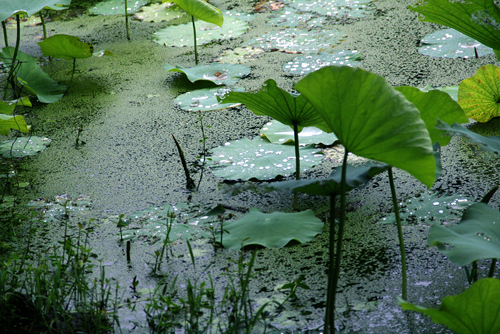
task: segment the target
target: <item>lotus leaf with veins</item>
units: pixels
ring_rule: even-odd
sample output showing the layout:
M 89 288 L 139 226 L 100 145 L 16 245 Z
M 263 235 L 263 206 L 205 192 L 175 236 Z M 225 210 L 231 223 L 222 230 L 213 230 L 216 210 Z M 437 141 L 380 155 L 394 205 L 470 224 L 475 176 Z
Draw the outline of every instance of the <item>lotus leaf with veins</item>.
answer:
M 344 41 L 347 36 L 343 33 L 337 30 L 321 30 L 315 29 L 309 31 L 294 28 L 275 32 L 270 32 L 253 38 L 244 43 L 243 46 L 251 46 L 261 48 L 267 50 L 273 50 L 277 49 L 283 51 L 293 53 L 317 53 L 322 51 L 329 50 Z
M 199 65 L 188 68 L 183 67 L 178 65 L 174 67 L 168 64 L 164 65 L 165 70 L 168 72 L 177 72 L 184 73 L 191 82 L 202 80 L 210 81 L 218 85 L 230 85 L 234 84 L 251 72 L 250 68 L 244 65 L 234 64 L 226 64 L 214 62 L 209 65 Z
M 443 29 L 425 36 L 421 41 L 422 46 L 418 50 L 421 54 L 433 57 L 456 58 L 474 58 L 476 55 L 475 51 L 476 49 L 478 57 L 494 54 L 494 50 L 486 46 L 454 29 Z
M 184 10 L 174 3 L 167 2 L 160 4 L 153 4 L 146 6 L 142 7 L 139 11 L 136 12 L 133 18 L 141 21 L 152 22 L 167 22 L 185 16 L 186 12 Z
M 500 68 L 491 64 L 483 66 L 477 70 L 473 77 L 463 80 L 460 84 L 458 94 L 458 102 L 463 109 L 467 117 L 483 123 L 488 121 L 493 118 L 500 116 Z
M 459 86 L 439 87 L 432 87 L 432 86 L 428 84 L 422 88 L 419 88 L 420 90 L 424 92 L 428 92 L 432 90 L 439 90 L 444 92 L 450 95 L 450 96 L 454 101 L 458 102 L 458 94 Z
M 31 16 L 36 13 L 45 8 L 49 8 L 52 10 L 63 10 L 68 8 L 72 0 L 0 0 L 0 21 L 4 21 L 11 16 L 21 14 Z
M 222 27 L 213 24 L 202 22 L 196 25 L 197 44 L 200 45 L 207 44 L 219 40 L 230 39 L 241 35 L 248 31 L 248 22 L 229 16 L 231 17 L 225 17 Z M 153 39 L 156 43 L 171 46 L 183 47 L 187 46 L 191 47 L 194 46 L 192 23 L 187 23 L 168 27 L 160 30 L 153 34 Z
M 41 151 L 45 150 L 47 146 L 51 144 L 51 140 L 47 138 L 43 138 L 35 136 L 28 137 L 21 137 L 11 140 L 4 141 L 0 142 L 0 155 L 6 158 L 16 158 L 23 157 L 36 154 Z
M 343 65 L 353 67 L 361 65 L 362 61 L 362 56 L 358 51 L 354 50 L 349 51 L 343 50 L 334 53 L 322 52 L 315 55 L 305 55 L 296 57 L 282 66 L 284 71 L 292 74 L 301 76 L 319 69 L 326 66 L 336 65 L 341 66 Z
M 276 145 L 258 136 L 251 140 L 245 138 L 227 143 L 223 146 L 210 150 L 211 154 L 210 160 L 207 159 L 206 164 L 216 176 L 232 180 L 246 180 L 253 179 L 266 180 L 293 173 L 295 170 L 295 155 L 294 146 L 288 145 Z M 299 149 L 301 162 L 301 171 L 304 171 L 320 163 L 323 158 L 323 154 L 310 145 Z
M 97 4 L 93 7 L 89 9 L 89 13 L 96 15 L 122 15 L 125 11 L 125 7 L 124 0 L 107 0 L 109 1 L 104 1 Z M 149 2 L 146 0 L 127 0 L 127 10 L 131 13 L 135 12 L 140 8 Z
M 208 88 L 191 91 L 177 97 L 174 101 L 177 106 L 186 111 L 207 111 L 218 110 L 237 106 L 241 103 L 218 103 L 217 96 L 223 97 L 223 96 L 231 91 L 243 92 L 245 88 L 235 87 L 228 88 L 226 87 L 217 87 L 215 88 Z

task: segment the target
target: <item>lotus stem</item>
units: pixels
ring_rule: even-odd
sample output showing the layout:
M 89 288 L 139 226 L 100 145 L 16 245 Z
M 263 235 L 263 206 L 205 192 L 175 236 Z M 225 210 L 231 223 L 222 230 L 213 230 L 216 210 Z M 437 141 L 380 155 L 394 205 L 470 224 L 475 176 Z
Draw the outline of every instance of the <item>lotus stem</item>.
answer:
M 43 15 L 40 11 L 40 19 L 42 24 L 43 30 L 44 39 L 47 39 L 47 34 L 45 22 L 43 16 Z
M 494 273 L 497 261 L 497 259 L 495 258 L 493 258 L 492 261 L 490 268 L 488 277 L 491 278 L 495 277 L 494 276 Z
M 173 138 L 175 143 L 178 150 L 182 165 L 185 173 L 186 179 L 186 187 L 188 190 L 192 190 L 195 188 L 195 184 L 191 177 L 190 176 L 189 170 L 186 163 L 183 151 L 180 145 L 176 139 L 174 135 L 172 135 Z
M 298 126 L 296 122 L 293 123 L 294 137 L 295 154 L 296 160 L 296 180 L 300 180 L 300 158 L 299 147 Z M 297 192 L 294 192 L 293 207 L 294 212 L 297 208 Z
M 195 60 L 195 64 L 198 65 L 198 61 L 197 44 L 196 30 L 194 16 L 191 16 L 192 20 L 193 29 L 194 39 L 194 44 Z
M 13 56 L 11 65 L 10 67 L 6 85 L 4 92 L 4 100 L 7 100 L 8 90 L 8 86 L 9 82 L 11 83 L 13 91 L 14 89 L 14 83 L 13 76 L 16 65 L 17 56 L 19 48 L 20 42 L 20 15 L 16 15 L 16 23 L 17 27 L 16 43 Z
M 404 239 L 400 217 L 398 201 L 394 184 L 394 180 L 392 171 L 392 167 L 388 169 L 389 179 L 391 190 L 395 215 L 396 219 L 398 235 L 400 248 L 402 267 L 402 299 L 407 300 L 407 276 L 406 257 Z
M 333 296 L 334 277 L 331 273 L 331 264 L 335 262 L 335 255 L 333 251 L 333 246 L 335 242 L 335 195 L 330 195 L 330 233 L 329 240 L 330 244 L 329 259 L 330 269 L 328 277 L 327 300 L 325 316 L 325 334 L 326 332 L 326 324 L 330 314 L 332 311 L 334 314 L 334 305 L 331 305 L 331 301 L 335 299 L 335 296 Z
M 346 201 L 346 174 L 348 151 L 349 150 L 345 149 L 344 157 L 342 167 L 341 190 L 340 212 L 338 233 L 337 238 L 337 244 L 335 258 L 335 265 L 333 273 L 333 279 L 329 278 L 332 275 L 331 268 L 331 261 L 330 264 L 329 277 L 328 283 L 327 308 L 325 318 L 325 324 L 324 333 L 326 334 L 335 333 L 335 306 L 336 296 L 340 272 L 342 251 L 342 245 L 345 221 Z M 334 238 L 333 234 L 334 230 L 331 225 L 330 230 L 330 259 L 334 248 L 333 244 Z
M 73 63 L 72 74 L 70 82 L 72 81 L 74 76 L 76 65 L 76 58 L 73 58 Z
M 201 129 L 202 135 L 203 153 L 202 151 L 203 161 L 201 171 L 200 179 L 197 187 L 196 190 L 198 190 L 202 181 L 204 170 L 206 159 L 206 141 L 207 137 L 205 135 L 204 130 L 203 117 L 200 109 L 199 114 L 200 125 Z
M 129 30 L 128 21 L 128 15 L 127 4 L 127 0 L 124 0 L 125 6 L 125 16 L 126 30 L 127 40 L 131 41 L 130 40 Z
M 2 21 L 2 25 L 4 37 L 5 46 L 7 47 L 8 45 L 9 47 L 8 42 L 8 38 L 6 25 L 5 21 L 6 20 Z

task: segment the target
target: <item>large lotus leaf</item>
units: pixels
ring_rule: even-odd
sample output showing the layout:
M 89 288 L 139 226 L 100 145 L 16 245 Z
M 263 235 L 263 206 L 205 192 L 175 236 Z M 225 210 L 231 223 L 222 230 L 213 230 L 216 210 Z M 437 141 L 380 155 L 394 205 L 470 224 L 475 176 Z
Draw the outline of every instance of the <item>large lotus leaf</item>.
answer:
M 109 0 L 98 3 L 93 7 L 89 9 L 89 13 L 96 15 L 123 15 L 125 11 L 125 5 L 124 0 Z M 140 8 L 149 2 L 146 0 L 127 0 L 127 10 L 130 14 L 136 11 Z
M 452 99 L 449 94 L 438 90 L 432 90 L 428 92 L 423 92 L 415 87 L 401 86 L 394 88 L 403 94 L 407 100 L 414 104 L 420 112 L 420 115 L 426 126 L 431 138 L 432 143 L 438 142 L 440 146 L 444 146 L 448 145 L 451 139 L 450 137 L 445 137 L 446 132 L 435 128 L 438 118 L 449 124 L 458 123 L 467 123 L 468 120 L 459 104 Z
M 23 106 L 32 107 L 31 101 L 30 101 L 28 97 L 23 97 L 18 99 L 9 101 L 4 101 L 0 100 L 0 114 L 12 114 L 14 111 L 16 106 Z
M 326 19 L 318 16 L 312 13 L 306 13 L 295 11 L 290 10 L 290 8 L 287 8 L 274 11 L 267 23 L 282 28 L 292 28 L 309 29 L 321 27 L 326 24 Z
M 318 0 L 314 1 L 308 0 L 296 0 L 291 3 L 291 5 L 301 11 L 312 11 L 322 15 L 333 16 L 340 16 L 347 15 L 353 17 L 364 17 L 370 13 L 375 7 L 372 0 Z
M 452 2 L 448 0 L 420 0 L 413 6 L 408 6 L 410 10 L 415 11 L 423 15 L 419 17 L 420 21 L 437 23 L 457 30 L 466 35 L 495 50 L 500 50 L 500 10 L 495 4 L 493 0 L 468 0 L 463 2 L 459 1 Z
M 359 68 L 353 68 L 345 66 L 329 66 L 309 74 L 297 83 L 295 88 L 305 96 L 322 116 L 330 128 L 337 136 L 344 147 L 350 152 L 362 157 L 380 161 L 409 172 L 428 187 L 433 185 L 436 175 L 436 164 L 429 134 L 417 108 L 398 92 L 382 77 Z
M 323 231 L 323 222 L 315 216 L 312 210 L 308 210 L 294 213 L 289 213 L 275 212 L 267 215 L 256 208 L 250 208 L 249 213 L 239 220 L 232 222 L 228 222 L 224 224 L 224 230 L 228 232 L 224 234 L 223 241 L 223 247 L 236 250 L 249 245 L 260 245 L 268 248 L 273 247 L 281 248 L 287 245 L 291 241 L 297 241 L 301 243 L 308 242 Z
M 81 41 L 78 37 L 69 35 L 62 34 L 58 34 L 50 37 L 38 43 L 42 50 L 44 56 L 50 56 L 58 58 L 66 59 L 70 60 L 76 58 L 85 58 L 92 57 L 93 51 L 93 46 L 89 43 L 85 43 Z
M 140 8 L 140 10 L 134 14 L 133 18 L 141 21 L 152 22 L 167 22 L 185 16 L 186 12 L 181 9 L 177 4 L 167 2 L 162 4 L 153 4 Z
M 231 92 L 224 97 L 223 102 L 228 103 L 232 102 L 245 104 L 247 108 L 257 115 L 262 116 L 269 116 L 276 120 L 293 128 L 294 124 L 298 126 L 299 133 L 303 127 L 314 126 L 326 131 L 329 130 L 322 118 L 315 110 L 313 106 L 309 103 L 307 99 L 300 95 L 294 96 L 278 87 L 273 79 L 268 79 L 264 84 L 261 90 L 255 93 L 247 93 Z
M 6 158 L 14 158 L 23 157 L 31 155 L 34 155 L 43 150 L 51 143 L 51 140 L 47 138 L 43 138 L 35 136 L 31 136 L 29 137 L 21 137 L 13 140 L 9 140 L 0 142 L 0 154 Z
M 294 144 L 294 133 L 290 126 L 284 124 L 277 121 L 272 121 L 267 123 L 260 131 L 261 136 L 267 139 L 274 144 Z M 332 133 L 327 133 L 316 127 L 304 127 L 298 135 L 300 145 L 320 144 L 329 145 L 333 144 L 338 138 Z
M 214 62 L 209 65 L 198 65 L 193 67 L 187 68 L 178 65 L 174 67 L 169 64 L 165 64 L 164 67 L 167 72 L 177 72 L 184 73 L 191 82 L 202 80 L 211 81 L 218 85 L 232 85 L 239 81 L 242 78 L 250 74 L 251 69 L 245 65 L 235 64 L 225 64 Z
M 401 299 L 398 300 L 404 310 L 412 310 L 430 316 L 435 323 L 443 324 L 451 329 L 455 334 L 493 334 L 500 333 L 500 293 L 500 280 L 493 278 L 486 278 L 476 282 L 460 295 L 444 297 L 438 309 L 426 308 L 411 304 Z
M 40 102 L 47 103 L 52 103 L 60 100 L 67 88 L 65 84 L 60 84 L 50 78 L 37 64 L 36 59 L 19 51 L 18 50 L 17 59 L 21 62 L 15 74 L 21 85 L 31 93 L 36 94 Z M 13 57 L 14 47 L 5 47 L 0 54 L 1 57 L 12 59 Z
M 462 81 L 459 87 L 458 98 L 459 103 L 465 112 L 466 116 L 480 122 L 487 122 L 492 118 L 500 116 L 500 68 L 493 65 L 485 65 L 478 69 L 475 74 L 471 77 Z
M 475 203 L 465 210 L 460 223 L 454 226 L 449 227 L 445 227 L 438 224 L 434 224 L 429 231 L 428 242 L 429 246 L 437 246 L 439 250 L 445 254 L 450 261 L 460 266 L 466 265 L 481 259 L 500 258 L 500 212 L 493 209 L 485 203 Z
M 194 26 L 196 27 L 197 44 L 202 45 L 210 43 L 214 41 L 225 39 L 230 39 L 244 34 L 248 29 L 248 23 L 233 17 L 225 17 L 222 27 L 209 23 L 198 23 Z M 184 47 L 187 46 L 194 47 L 194 39 L 192 23 L 187 23 L 168 27 L 160 30 L 153 34 L 153 39 L 156 43 L 168 46 Z
M 359 66 L 362 62 L 362 56 L 358 51 L 354 50 L 348 51 L 342 50 L 334 53 L 322 52 L 315 55 L 309 55 L 299 56 L 286 63 L 283 67 L 283 71 L 302 76 L 310 72 L 312 72 L 326 66 L 335 65 L 341 66 L 343 65 L 352 67 Z
M 426 92 L 433 90 L 439 90 L 444 92 L 450 95 L 450 96 L 454 101 L 458 102 L 458 94 L 459 86 L 438 87 L 433 87 L 428 84 L 425 87 L 421 88 L 419 88 L 421 91 Z
M 274 32 L 270 32 L 253 38 L 244 43 L 243 46 L 251 46 L 267 50 L 279 50 L 292 53 L 317 53 L 321 51 L 329 50 L 344 41 L 347 36 L 343 33 L 337 30 L 326 30 L 322 29 L 304 30 L 293 28 L 292 29 L 282 30 Z
M 231 91 L 244 91 L 244 88 L 236 87 L 227 88 L 225 87 L 218 87 L 216 88 L 208 88 L 196 90 L 189 92 L 183 94 L 177 97 L 174 101 L 181 109 L 188 111 L 205 111 L 218 110 L 233 107 L 241 104 L 239 103 L 218 103 L 217 97 L 223 96 Z
M 452 195 L 444 195 L 437 193 L 425 192 L 415 197 L 410 198 L 400 203 L 399 208 L 402 223 L 411 223 L 415 224 L 424 223 L 431 224 L 435 223 L 438 224 L 446 222 L 454 222 L 458 220 L 462 214 L 462 211 L 470 205 L 475 202 L 475 198 L 463 196 L 458 194 Z M 382 218 L 379 223 L 384 224 L 391 223 L 396 225 L 396 219 L 394 213 Z
M 4 136 L 8 135 L 11 131 L 11 129 L 14 129 L 25 133 L 29 132 L 30 128 L 26 123 L 24 117 L 20 115 L 12 116 L 8 115 L 0 114 L 0 135 L 4 135 Z
M 224 19 L 222 14 L 220 10 L 206 1 L 204 0 L 172 0 L 176 3 L 187 12 L 194 17 L 200 20 L 214 24 L 222 27 Z
M 476 52 L 479 57 L 495 53 L 492 49 L 465 35 L 454 29 L 443 29 L 431 34 L 426 35 L 421 41 L 423 46 L 418 49 L 419 52 L 424 55 L 433 57 L 456 58 L 476 58 Z
M 231 64 L 239 64 L 257 60 L 255 56 L 260 54 L 265 51 L 257 48 L 249 47 L 244 48 L 238 47 L 231 50 L 225 50 L 215 61 L 222 63 Z
M 295 172 L 295 151 L 294 146 L 288 145 L 279 145 L 273 144 L 268 141 L 257 136 L 252 140 L 245 138 L 224 144 L 224 146 L 211 149 L 212 155 L 206 162 L 212 171 L 214 175 L 227 179 L 236 180 L 247 180 L 255 178 L 261 180 L 272 179 L 280 175 L 286 175 Z M 314 148 L 309 146 L 299 148 L 302 172 L 321 162 L 323 155 Z
M 53 10 L 60 10 L 67 9 L 71 2 L 71 0 L 0 0 L 0 21 L 3 21 L 10 17 L 10 16 L 23 14 L 24 15 L 30 16 L 45 8 L 49 8 Z
M 481 135 L 469 130 L 461 125 L 457 123 L 452 124 L 451 126 L 444 122 L 438 120 L 436 127 L 437 129 L 446 131 L 450 134 L 458 134 L 463 135 L 467 137 L 475 143 L 479 145 L 481 149 L 495 154 L 500 156 L 500 137 L 494 136 L 485 137 Z

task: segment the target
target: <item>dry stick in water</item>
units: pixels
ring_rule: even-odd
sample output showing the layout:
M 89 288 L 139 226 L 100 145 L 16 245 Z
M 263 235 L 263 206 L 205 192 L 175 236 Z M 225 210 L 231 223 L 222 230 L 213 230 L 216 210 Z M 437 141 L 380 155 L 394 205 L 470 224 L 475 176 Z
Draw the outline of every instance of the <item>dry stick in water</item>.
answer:
M 189 170 L 186 163 L 183 151 L 180 145 L 176 139 L 174 135 L 172 135 L 173 138 L 175 143 L 178 150 L 182 165 L 185 173 L 186 179 L 186 188 L 189 190 L 194 190 L 196 186 L 194 181 L 193 180 L 190 176 Z

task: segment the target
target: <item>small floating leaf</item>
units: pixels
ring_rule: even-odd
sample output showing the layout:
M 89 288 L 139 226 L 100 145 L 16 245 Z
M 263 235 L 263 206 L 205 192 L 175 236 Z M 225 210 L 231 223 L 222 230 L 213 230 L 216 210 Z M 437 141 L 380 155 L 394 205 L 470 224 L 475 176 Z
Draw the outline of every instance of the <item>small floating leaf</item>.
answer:
M 125 7 L 124 0 L 107 0 L 109 1 L 104 1 L 97 4 L 93 7 L 89 9 L 89 13 L 96 15 L 122 15 L 125 11 Z M 127 10 L 129 13 L 133 13 L 143 6 L 147 4 L 148 0 L 127 0 Z
M 10 134 L 11 130 L 12 129 L 20 131 L 25 133 L 29 132 L 30 128 L 31 127 L 26 124 L 25 118 L 21 115 L 12 116 L 10 115 L 0 114 L 0 135 L 1 135 L 5 136 Z
M 0 154 L 6 158 L 14 158 L 23 157 L 36 154 L 39 152 L 44 150 L 51 142 L 51 140 L 47 138 L 43 138 L 35 136 L 29 137 L 21 137 L 13 140 L 9 140 L 0 142 Z
M 252 141 L 246 138 L 226 143 L 224 146 L 215 148 L 211 150 L 212 155 L 206 163 L 210 168 L 214 175 L 227 179 L 236 180 L 248 180 L 252 178 L 263 180 L 275 178 L 277 176 L 290 174 L 295 171 L 295 155 L 294 146 L 288 145 L 277 145 L 259 137 L 255 137 Z M 299 148 L 302 172 L 320 163 L 324 156 L 318 150 L 311 146 L 308 146 Z
M 242 44 L 245 46 L 252 46 L 267 50 L 272 50 L 276 49 L 287 52 L 302 53 L 317 53 L 321 51 L 329 50 L 342 42 L 347 36 L 343 33 L 337 30 L 313 30 L 309 31 L 294 28 L 286 30 L 274 32 L 270 32 L 253 38 Z
M 191 82 L 202 80 L 210 81 L 218 85 L 231 85 L 237 82 L 242 78 L 246 76 L 251 72 L 250 68 L 244 65 L 234 64 L 226 64 L 214 62 L 209 65 L 199 65 L 187 68 L 177 65 L 175 67 L 165 63 L 164 67 L 167 72 L 177 72 L 184 73 Z
M 443 324 L 451 329 L 455 334 L 493 334 L 500 333 L 500 322 L 498 316 L 500 312 L 500 280 L 493 278 L 486 278 L 478 281 L 473 284 L 465 291 L 459 295 L 444 297 L 438 309 L 426 308 L 414 305 L 407 302 L 399 298 L 399 303 L 404 310 L 408 310 L 415 311 L 430 316 L 434 323 Z
M 353 17 L 364 17 L 369 14 L 375 7 L 372 0 L 318 0 L 314 1 L 308 0 L 296 0 L 291 3 L 291 5 L 301 11 L 312 11 L 322 15 L 333 16 L 341 16 L 345 15 Z
M 166 2 L 161 4 L 153 4 L 143 7 L 138 11 L 134 14 L 133 18 L 137 20 L 149 22 L 167 22 L 172 20 L 177 19 L 186 15 L 185 11 L 175 3 Z
M 454 29 L 443 29 L 431 34 L 426 35 L 421 41 L 422 45 L 418 50 L 421 54 L 433 57 L 456 58 L 475 58 L 476 52 L 479 57 L 488 55 L 494 53 L 492 49 L 465 35 Z
M 322 52 L 315 55 L 309 55 L 299 56 L 294 58 L 283 66 L 283 71 L 293 74 L 302 76 L 306 74 L 317 70 L 323 67 L 334 65 L 341 66 L 343 65 L 352 67 L 359 66 L 362 62 L 362 56 L 357 50 L 342 50 L 334 53 Z
M 293 144 L 294 138 L 294 133 L 290 126 L 284 124 L 274 120 L 269 122 L 260 130 L 261 136 L 267 139 L 274 144 Z M 299 134 L 299 142 L 301 146 L 312 144 L 319 144 L 330 145 L 336 141 L 337 137 L 332 133 L 327 133 L 316 127 L 304 127 Z
M 216 88 L 208 88 L 191 91 L 177 97 L 174 101 L 177 106 L 186 111 L 205 111 L 218 110 L 233 107 L 241 104 L 239 103 L 218 103 L 217 96 L 222 97 L 231 91 L 243 92 L 244 88 L 236 87 L 227 88 L 225 87 L 218 87 Z
M 85 58 L 92 57 L 93 53 L 93 46 L 89 43 L 85 43 L 81 41 L 78 37 L 69 35 L 62 34 L 58 34 L 50 37 L 38 43 L 42 50 L 44 56 L 50 56 L 58 58 L 67 59 L 71 60 L 75 58 Z
M 471 77 L 462 81 L 459 87 L 458 98 L 458 102 L 463 109 L 467 117 L 483 123 L 488 121 L 493 118 L 500 116 L 500 68 L 492 64 L 483 66 L 477 70 L 475 74 Z
M 308 210 L 294 213 L 289 213 L 275 212 L 267 215 L 256 208 L 250 208 L 249 213 L 239 220 L 232 222 L 226 222 L 223 229 L 229 233 L 224 233 L 223 242 L 224 247 L 237 250 L 249 245 L 260 245 L 268 248 L 273 247 L 281 248 L 285 246 L 292 240 L 302 243 L 308 242 L 323 231 L 323 222 L 315 216 L 312 210 Z
M 196 23 L 197 44 L 202 45 L 210 43 L 214 41 L 225 39 L 230 39 L 244 34 L 248 29 L 248 23 L 233 17 L 225 17 L 222 27 L 206 22 L 200 22 Z M 194 46 L 194 40 L 192 23 L 188 23 L 169 27 L 160 30 L 153 34 L 153 39 L 156 43 L 171 46 L 183 47 L 187 46 L 192 47 Z
M 225 50 L 215 61 L 222 63 L 231 64 L 237 64 L 246 63 L 251 61 L 255 61 L 257 57 L 254 56 L 264 53 L 264 50 L 257 48 L 248 47 L 244 48 L 239 47 L 229 50 Z

